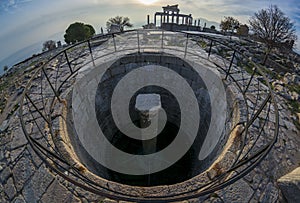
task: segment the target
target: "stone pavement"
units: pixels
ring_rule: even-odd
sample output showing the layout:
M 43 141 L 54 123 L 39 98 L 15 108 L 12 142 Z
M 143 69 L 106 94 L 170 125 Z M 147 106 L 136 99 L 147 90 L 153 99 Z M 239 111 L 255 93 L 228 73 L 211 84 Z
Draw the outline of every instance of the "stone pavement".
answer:
M 41 161 L 33 151 L 26 139 L 20 126 L 20 122 L 17 113 L 12 117 L 10 126 L 7 132 L 1 134 L 0 141 L 0 177 L 1 181 L 0 190 L 0 202 L 82 202 L 100 202 L 106 198 L 97 196 L 76 187 L 49 170 Z M 299 135 L 300 133 L 293 124 L 290 117 L 290 113 L 287 109 L 282 98 L 276 97 L 279 101 L 281 123 L 278 141 L 273 148 L 264 161 L 245 177 L 232 185 L 218 192 L 211 197 L 210 201 L 218 202 L 220 197 L 224 202 L 278 202 L 283 199 L 276 180 L 299 166 L 300 160 L 300 156 L 298 151 L 300 144 Z
M 68 202 L 116 202 L 116 201 L 95 195 L 73 185 L 62 178 L 46 167 L 32 149 L 23 133 L 17 110 L 10 118 L 10 124 L 7 131 L 0 133 L 0 202 Z M 274 147 L 264 160 L 252 171 L 248 175 L 231 185 L 204 198 L 194 199 L 184 202 L 284 202 L 285 200 L 278 187 L 277 180 L 284 175 L 290 172 L 299 166 L 300 162 L 300 155 L 298 150 L 300 147 L 300 140 L 299 138 L 300 132 L 293 123 L 293 118 L 285 99 L 277 94 L 276 98 L 279 109 L 280 121 L 279 137 Z M 258 145 L 263 144 L 258 142 Z

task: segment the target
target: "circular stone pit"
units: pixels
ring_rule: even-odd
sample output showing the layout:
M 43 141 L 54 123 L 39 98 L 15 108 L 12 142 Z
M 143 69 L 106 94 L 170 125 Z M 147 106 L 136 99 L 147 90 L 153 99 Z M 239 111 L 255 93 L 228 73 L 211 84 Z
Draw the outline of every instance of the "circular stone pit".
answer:
M 64 129 L 63 138 L 69 140 L 72 145 L 60 147 L 65 150 L 77 167 L 83 168 L 87 176 L 103 185 L 109 184 L 109 188 L 116 187 L 124 193 L 135 190 L 140 191 L 139 187 L 130 186 L 143 186 L 143 192 L 152 195 L 156 193 L 156 186 L 160 188 L 164 185 L 176 188 L 172 192 L 177 193 L 187 185 L 193 184 L 195 189 L 223 171 L 220 167 L 229 167 L 234 160 L 231 152 L 237 149 L 240 143 L 239 132 L 241 131 L 240 127 L 230 133 L 228 129 L 238 123 L 239 117 L 239 106 L 234 104 L 235 96 L 227 85 L 225 94 L 224 85 L 220 79 L 220 74 L 211 68 L 200 64 L 191 66 L 189 62 L 172 55 L 163 53 L 136 53 L 124 56 L 119 59 L 102 64 L 91 70 L 76 82 L 72 91 L 69 95 L 68 106 L 64 111 L 66 117 L 73 122 L 61 123 Z M 117 158 L 110 154 L 109 146 L 101 145 L 105 148 L 100 148 L 99 137 L 99 129 L 105 135 L 105 139 L 115 147 L 130 154 L 144 154 L 141 140 L 135 140 L 125 135 L 116 127 L 111 111 L 111 98 L 115 87 L 123 77 L 131 71 L 141 67 L 165 67 L 175 72 L 185 79 L 192 89 L 197 99 L 200 115 L 199 130 L 196 137 L 188 151 L 176 163 L 161 171 L 154 173 L 142 175 L 125 174 L 105 167 L 97 157 L 102 152 L 109 159 Z M 153 85 L 149 85 L 140 89 L 132 96 L 128 107 L 131 121 L 139 128 L 139 115 L 135 108 L 136 97 L 140 94 L 159 94 L 161 98 L 161 104 L 167 115 L 167 120 L 165 128 L 157 137 L 157 153 L 168 146 L 175 139 L 181 124 L 181 113 L 178 102 L 173 94 L 164 88 Z M 230 123 L 224 124 L 229 115 L 228 111 L 232 113 Z M 220 84 L 224 91 L 219 91 Z M 211 108 L 217 105 L 218 109 Z M 148 188 L 145 192 L 144 187 Z M 231 139 L 227 140 L 230 135 Z

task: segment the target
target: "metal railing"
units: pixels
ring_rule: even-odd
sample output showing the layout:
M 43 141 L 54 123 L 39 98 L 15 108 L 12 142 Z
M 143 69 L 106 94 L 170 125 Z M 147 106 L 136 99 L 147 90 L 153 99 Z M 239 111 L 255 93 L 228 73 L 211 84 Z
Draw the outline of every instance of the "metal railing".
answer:
M 176 32 L 169 32 L 161 30 L 133 30 L 127 32 L 103 35 L 68 47 L 54 56 L 45 64 L 37 70 L 26 86 L 20 108 L 20 119 L 24 133 L 33 149 L 48 167 L 61 176 L 75 185 L 93 193 L 107 197 L 120 200 L 150 202 L 175 201 L 204 196 L 228 186 L 246 175 L 261 162 L 271 149 L 277 139 L 279 122 L 277 106 L 269 83 L 261 68 L 235 47 L 231 47 L 216 38 L 202 34 L 191 34 Z M 95 62 L 103 60 L 112 54 L 124 52 L 150 52 L 176 52 L 181 53 L 183 57 L 194 57 L 212 62 L 222 74 L 225 82 L 236 86 L 245 106 L 244 119 L 238 123 L 244 126 L 241 133 L 243 138 L 238 155 L 231 167 L 224 170 L 224 172 L 198 188 L 170 195 L 155 196 L 142 196 L 127 194 L 105 187 L 90 179 L 79 170 L 68 162 L 54 144 L 58 131 L 57 127 L 60 114 L 57 103 L 63 103 L 66 96 L 76 79 L 79 70 L 88 65 L 95 66 Z M 229 126 L 231 131 L 236 126 Z M 228 119 L 232 119 L 232 114 Z

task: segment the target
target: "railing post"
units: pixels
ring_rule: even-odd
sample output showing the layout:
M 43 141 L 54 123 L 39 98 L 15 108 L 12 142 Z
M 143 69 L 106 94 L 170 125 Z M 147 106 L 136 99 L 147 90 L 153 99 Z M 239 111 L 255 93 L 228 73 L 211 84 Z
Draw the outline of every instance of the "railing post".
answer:
M 68 57 L 66 50 L 64 50 L 64 54 L 69 68 L 72 75 L 73 71 L 71 67 L 71 64 Z
M 188 43 L 188 39 L 189 35 L 187 34 L 186 42 L 185 51 L 184 58 L 186 58 L 187 52 Z
M 162 30 L 162 36 L 161 45 L 161 49 L 165 48 L 164 47 L 164 30 Z
M 254 75 L 256 72 L 257 68 L 255 67 L 252 74 L 251 73 L 251 77 L 243 93 L 244 94 L 245 94 L 249 87 L 253 79 Z
M 233 55 L 234 56 L 232 56 L 230 64 L 227 72 L 226 71 L 226 75 L 225 79 L 226 81 L 231 70 L 232 65 L 235 57 L 236 51 L 235 49 Z
M 94 58 L 93 57 L 92 50 L 90 42 L 90 40 L 88 40 L 88 44 L 91 57 L 94 67 L 95 65 Z
M 61 101 L 61 100 L 58 93 L 57 92 L 51 83 L 49 78 L 44 68 L 45 67 L 42 67 L 42 71 L 44 74 L 48 83 L 49 83 L 50 87 L 57 98 L 60 103 Z
M 91 56 L 92 55 L 92 51 L 91 47 L 90 40 L 88 40 L 88 45 Z
M 138 53 L 140 53 L 140 41 L 139 34 L 139 30 L 137 30 L 137 34 L 138 46 Z
M 32 100 L 26 92 L 25 94 L 25 98 L 26 97 L 28 101 L 29 99 L 29 101 L 35 109 L 44 120 L 49 124 L 50 123 L 48 119 L 47 119 L 45 115 L 42 114 L 42 113 Z
M 209 58 L 211 53 L 213 42 L 211 39 L 210 44 L 208 56 L 208 60 Z
M 115 39 L 115 35 L 113 34 L 112 34 L 114 46 L 115 51 L 117 51 Z

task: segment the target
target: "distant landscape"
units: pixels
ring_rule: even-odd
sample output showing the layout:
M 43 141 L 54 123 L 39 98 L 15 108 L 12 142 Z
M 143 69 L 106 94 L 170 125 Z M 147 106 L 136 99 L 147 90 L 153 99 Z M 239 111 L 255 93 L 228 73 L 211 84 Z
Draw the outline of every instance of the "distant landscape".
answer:
M 9 68 L 13 65 L 37 53 L 41 53 L 43 41 L 51 40 L 64 42 L 63 38 L 64 32 L 69 24 L 73 22 L 78 21 L 91 24 L 95 29 L 98 35 L 102 26 L 105 32 L 105 22 L 111 17 L 117 15 L 128 16 L 136 29 L 146 24 L 146 17 L 150 14 L 150 21 L 153 22 L 153 13 L 161 10 L 161 6 L 166 5 L 179 4 L 181 8 L 181 13 L 191 13 L 194 19 L 201 19 L 201 27 L 206 23 L 208 27 L 212 25 L 219 29 L 220 20 L 225 16 L 233 16 L 241 21 L 242 24 L 248 24 L 249 17 L 253 15 L 258 9 L 267 7 L 271 4 L 277 4 L 292 20 L 295 24 L 298 37 L 300 32 L 299 15 L 299 5 L 297 0 L 288 0 L 283 2 L 279 0 L 265 1 L 248 1 L 244 2 L 232 1 L 177 1 L 171 0 L 159 1 L 155 1 L 151 4 L 146 4 L 141 0 L 118 1 L 98 0 L 74 1 L 69 0 L 61 1 L 56 1 L 16 0 L 12 1 L 8 0 L 3 0 L 0 4 L 0 23 L 5 28 L 0 34 L 0 38 L 1 44 L 5 49 L 0 50 L 0 75 L 3 71 L 3 66 L 8 66 Z M 295 45 L 299 51 L 300 49 L 299 38 Z
M 8 57 L 2 60 L 0 60 L 0 75 L 4 74 L 3 73 L 3 68 L 4 66 L 8 66 L 9 68 L 18 63 L 30 57 L 34 54 L 37 54 L 42 52 L 42 49 L 43 41 L 40 41 L 21 49 Z M 62 41 L 63 43 L 63 33 L 64 31 L 61 32 L 56 34 L 49 37 L 49 39 L 52 39 L 58 41 Z

